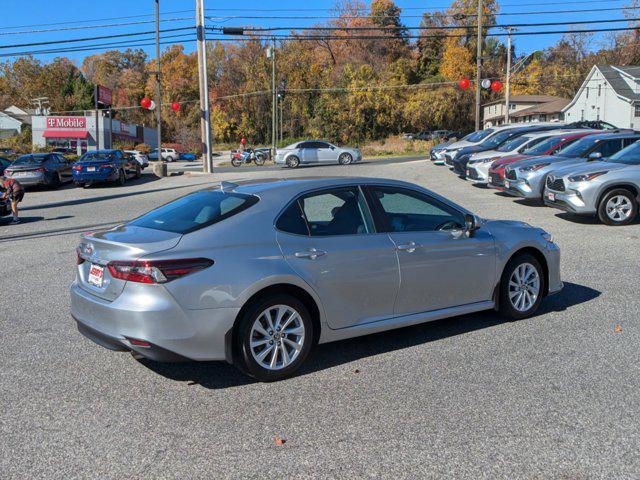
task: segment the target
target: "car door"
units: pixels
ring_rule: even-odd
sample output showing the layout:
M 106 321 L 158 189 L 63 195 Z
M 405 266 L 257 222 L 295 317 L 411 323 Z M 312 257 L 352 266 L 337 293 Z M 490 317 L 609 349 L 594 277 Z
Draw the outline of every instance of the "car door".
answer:
M 276 221 L 277 239 L 284 257 L 295 273 L 314 289 L 321 300 L 329 327 L 337 329 L 391 318 L 400 281 L 395 246 L 386 233 L 376 233 L 366 202 L 359 187 L 350 186 L 320 190 L 303 195 L 290 204 Z
M 70 160 L 62 155 L 57 155 L 58 165 L 58 170 L 60 177 L 63 182 L 67 182 L 71 181 L 72 177 L 72 166 Z
M 464 231 L 464 213 L 423 192 L 403 187 L 387 186 L 373 186 L 367 188 L 368 197 L 380 223 L 379 229 L 387 230 L 396 248 L 401 278 L 401 283 L 394 311 L 397 316 L 401 316 L 491 300 L 495 283 L 495 250 L 494 239 L 487 230 L 480 228 L 471 235 Z
M 317 147 L 317 151 L 318 161 L 324 163 L 333 162 L 337 162 L 337 156 L 335 152 L 335 147 L 325 142 L 316 142 Z
M 300 146 L 301 150 L 301 157 L 302 163 L 318 163 L 318 149 L 315 142 L 305 142 Z

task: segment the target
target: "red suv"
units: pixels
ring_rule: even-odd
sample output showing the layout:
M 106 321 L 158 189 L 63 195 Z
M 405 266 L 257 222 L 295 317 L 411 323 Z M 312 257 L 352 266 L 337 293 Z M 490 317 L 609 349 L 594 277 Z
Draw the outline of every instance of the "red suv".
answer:
M 577 140 L 586 136 L 602 132 L 603 131 L 595 131 L 575 132 L 569 132 L 565 135 L 554 136 L 538 143 L 519 154 L 500 158 L 492 163 L 489 172 L 488 183 L 489 187 L 504 191 L 504 174 L 506 165 L 522 160 L 536 156 L 553 155 L 559 152 Z

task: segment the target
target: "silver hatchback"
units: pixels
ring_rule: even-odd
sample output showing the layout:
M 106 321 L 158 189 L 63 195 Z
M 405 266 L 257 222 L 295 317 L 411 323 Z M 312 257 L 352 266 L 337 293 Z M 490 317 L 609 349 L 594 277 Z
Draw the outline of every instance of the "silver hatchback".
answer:
M 190 194 L 109 231 L 82 235 L 78 248 L 76 277 L 71 287 L 71 313 L 83 335 L 110 349 L 132 351 L 154 360 L 226 360 L 260 381 L 276 380 L 290 375 L 300 367 L 314 345 L 488 309 L 498 309 L 506 318 L 517 319 L 533 315 L 546 295 L 561 290 L 559 250 L 547 232 L 518 221 L 483 220 L 437 194 L 412 184 L 393 180 L 361 178 L 308 178 L 230 183 Z

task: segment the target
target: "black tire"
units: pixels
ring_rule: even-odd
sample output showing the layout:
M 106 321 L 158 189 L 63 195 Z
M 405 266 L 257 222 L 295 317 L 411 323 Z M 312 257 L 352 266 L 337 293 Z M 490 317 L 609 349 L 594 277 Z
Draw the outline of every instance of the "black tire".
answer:
M 300 160 L 297 156 L 293 155 L 292 155 L 288 157 L 286 161 L 286 165 L 290 168 L 297 168 L 300 164 Z
M 124 171 L 124 170 L 121 169 L 119 172 L 118 180 L 117 181 L 118 185 L 122 186 L 125 185 L 126 181 L 126 175 Z
M 348 153 L 343 153 L 339 156 L 338 161 L 340 165 L 348 165 L 352 163 L 353 159 L 352 155 Z
M 600 221 L 605 224 L 611 226 L 620 226 L 627 225 L 635 221 L 638 215 L 638 203 L 634 194 L 629 190 L 622 188 L 618 188 L 606 193 L 599 202 L 597 214 Z M 616 198 L 623 202 L 618 205 L 625 205 L 630 207 L 628 214 L 624 211 L 615 209 L 611 210 L 611 206 L 610 202 L 616 203 Z
M 240 159 L 236 158 L 232 158 L 231 160 L 231 164 L 235 167 L 240 167 L 242 163 L 242 161 Z
M 137 179 L 139 179 L 141 176 L 141 167 L 140 165 L 136 165 L 135 170 L 134 178 Z
M 54 189 L 58 189 L 61 184 L 62 183 L 60 177 L 59 173 L 55 173 L 55 171 L 52 175 L 52 177 L 50 183 L 50 187 Z
M 546 286 L 546 277 L 542 266 L 536 257 L 527 253 L 518 254 L 510 259 L 504 269 L 499 287 L 499 310 L 502 315 L 510 320 L 520 320 L 532 316 L 538 309 L 543 299 Z M 533 266 L 537 273 L 539 281 L 539 286 L 537 296 L 531 307 L 524 310 L 517 309 L 512 303 L 510 296 L 510 285 L 512 276 L 516 269 L 525 264 Z
M 266 160 L 265 155 L 261 154 L 257 154 L 255 158 L 255 164 L 259 166 L 265 165 L 264 164 Z
M 304 304 L 295 297 L 287 294 L 277 294 L 271 296 L 258 299 L 245 311 L 235 331 L 234 340 L 234 363 L 244 373 L 260 381 L 267 382 L 283 379 L 293 375 L 303 363 L 312 349 L 314 338 L 313 323 L 310 315 Z M 252 326 L 261 313 L 275 305 L 284 305 L 297 311 L 304 327 L 304 338 L 302 342 L 302 347 L 297 357 L 286 367 L 276 370 L 270 370 L 260 365 L 254 357 L 250 347 Z
M 174 162 L 174 158 L 172 156 L 168 156 L 166 159 L 166 161 L 170 163 Z

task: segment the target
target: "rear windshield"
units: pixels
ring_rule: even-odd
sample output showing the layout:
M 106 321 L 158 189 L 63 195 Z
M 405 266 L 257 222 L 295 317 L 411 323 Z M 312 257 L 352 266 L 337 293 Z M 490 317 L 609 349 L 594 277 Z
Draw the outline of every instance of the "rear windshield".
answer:
M 257 197 L 230 192 L 224 192 L 220 190 L 207 190 L 193 193 L 158 208 L 144 215 L 129 223 L 129 225 L 183 234 L 189 233 L 226 219 L 250 207 L 259 201 Z
M 115 154 L 111 153 L 88 153 L 83 155 L 81 159 L 82 162 L 100 162 L 111 161 L 115 160 Z
M 27 165 L 38 164 L 42 163 L 45 159 L 46 157 L 41 156 L 35 157 L 31 155 L 25 155 L 16 159 L 13 164 L 16 166 L 19 165 Z
M 634 143 L 619 151 L 604 161 L 607 161 L 632 165 L 640 165 L 640 141 L 638 142 Z

